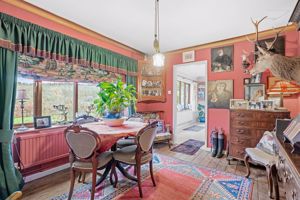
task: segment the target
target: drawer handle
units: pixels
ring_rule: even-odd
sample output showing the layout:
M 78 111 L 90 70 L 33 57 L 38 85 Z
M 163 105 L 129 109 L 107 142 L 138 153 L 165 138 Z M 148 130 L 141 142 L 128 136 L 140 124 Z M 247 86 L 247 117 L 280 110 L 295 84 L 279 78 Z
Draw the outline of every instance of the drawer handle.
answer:
M 239 129 L 237 129 L 237 133 L 244 133 L 246 131 Z
M 236 115 L 239 117 L 244 117 L 246 115 L 239 113 Z
M 239 124 L 244 125 L 245 123 L 246 122 L 240 121 L 239 120 Z

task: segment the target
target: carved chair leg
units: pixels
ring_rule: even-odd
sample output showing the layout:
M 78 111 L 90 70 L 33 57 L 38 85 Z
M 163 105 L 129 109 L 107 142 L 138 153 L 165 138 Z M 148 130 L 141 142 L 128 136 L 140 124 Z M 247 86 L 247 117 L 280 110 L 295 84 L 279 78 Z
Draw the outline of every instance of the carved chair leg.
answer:
M 272 198 L 273 190 L 273 183 L 271 173 L 271 168 L 268 164 L 266 167 L 266 168 L 268 183 L 268 189 L 269 189 L 268 193 L 270 198 Z
M 112 165 L 111 172 L 111 180 L 112 178 L 112 174 L 114 176 L 115 180 L 114 184 L 113 185 L 114 189 L 115 188 L 117 187 L 118 179 L 117 173 L 116 170 L 116 166 L 117 162 L 115 160 Z
M 73 192 L 75 180 L 75 170 L 73 169 L 71 169 L 70 174 L 71 175 L 70 178 L 71 178 L 70 185 L 70 192 L 69 190 L 68 200 L 71 200 Z
M 278 175 L 276 166 L 275 164 L 271 166 L 271 170 L 269 171 L 271 171 L 271 175 L 273 182 L 274 189 L 275 193 L 275 200 L 279 200 L 279 192 L 278 179 Z
M 155 188 L 156 185 L 153 172 L 153 163 L 152 159 L 149 163 L 150 173 L 153 185 Z
M 136 169 L 137 173 L 137 179 L 139 191 L 140 197 L 143 198 L 143 196 L 141 184 L 141 164 L 139 163 L 137 163 L 136 167 L 137 171 Z
M 170 138 L 169 140 L 168 138 L 168 142 L 169 150 L 171 147 Z
M 96 188 L 96 184 L 97 170 L 96 166 L 93 166 L 92 178 L 92 182 L 91 195 L 91 200 L 94 200 L 95 192 Z
M 250 171 L 249 160 L 250 158 L 248 154 L 246 154 L 244 158 L 244 162 L 246 166 L 247 170 L 247 172 L 245 176 L 246 177 L 248 178 L 250 175 Z

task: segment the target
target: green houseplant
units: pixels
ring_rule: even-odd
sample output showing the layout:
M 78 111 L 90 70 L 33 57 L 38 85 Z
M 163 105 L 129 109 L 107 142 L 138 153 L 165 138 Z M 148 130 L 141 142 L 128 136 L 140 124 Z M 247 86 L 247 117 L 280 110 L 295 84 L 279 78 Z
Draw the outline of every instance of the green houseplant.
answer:
M 116 119 L 120 119 L 121 117 L 121 112 L 123 112 L 125 108 L 129 107 L 131 105 L 135 105 L 136 101 L 136 90 L 134 86 L 130 84 L 127 85 L 119 78 L 114 82 L 102 82 L 97 85 L 100 89 L 97 100 L 95 98 L 94 104 L 96 105 L 96 109 L 97 113 L 104 117 L 104 119 L 109 119 L 111 120 Z M 119 124 L 120 126 L 123 122 Z

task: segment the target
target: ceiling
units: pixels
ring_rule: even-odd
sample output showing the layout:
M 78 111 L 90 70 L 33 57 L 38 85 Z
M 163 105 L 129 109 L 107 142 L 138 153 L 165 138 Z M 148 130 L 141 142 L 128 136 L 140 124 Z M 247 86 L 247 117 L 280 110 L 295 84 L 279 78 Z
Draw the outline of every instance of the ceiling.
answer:
M 193 63 L 189 63 L 177 65 L 176 69 L 177 75 L 183 78 L 186 78 L 190 80 L 197 81 L 204 81 L 206 76 L 206 64 L 201 62 L 191 62 Z
M 265 16 L 269 17 L 260 25 L 260 30 L 264 30 L 286 25 L 298 0 L 201 0 L 160 0 L 160 44 L 162 52 L 174 50 L 193 46 L 238 36 L 254 32 L 254 28 L 251 22 L 250 18 L 259 19 Z M 46 10 L 90 29 L 124 44 L 148 54 L 153 54 L 154 26 L 154 0 L 87 0 L 83 1 L 65 0 L 53 0 L 49 1 L 41 0 L 25 0 L 28 2 Z

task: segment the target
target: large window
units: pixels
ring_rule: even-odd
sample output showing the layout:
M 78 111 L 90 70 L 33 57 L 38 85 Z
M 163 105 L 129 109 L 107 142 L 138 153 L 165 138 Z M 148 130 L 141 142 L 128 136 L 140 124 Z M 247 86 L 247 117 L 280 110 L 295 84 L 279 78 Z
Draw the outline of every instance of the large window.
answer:
M 34 82 L 33 80 L 20 77 L 18 77 L 17 82 L 17 93 L 14 116 L 14 124 L 21 124 L 22 120 L 21 113 L 22 112 L 21 105 L 21 99 L 17 99 L 22 95 L 19 93 L 23 93 L 23 97 L 27 97 L 24 100 L 24 123 L 32 123 L 33 121 L 33 109 L 34 111 L 33 96 Z
M 178 110 L 181 110 L 190 109 L 190 105 L 191 101 L 190 102 L 191 96 L 191 85 L 192 84 L 181 81 L 177 81 L 177 106 Z
M 94 109 L 91 109 L 94 101 L 97 97 L 97 93 L 99 92 L 99 87 L 98 89 L 97 84 L 87 83 L 78 83 L 78 111 L 79 115 L 81 114 L 85 114 L 89 112 L 90 112 L 90 115 L 94 116 L 98 115 L 96 113 L 95 106 Z
M 72 82 L 53 82 L 43 81 L 42 84 L 42 115 L 45 116 L 50 115 L 51 117 L 52 122 L 56 122 L 63 121 L 64 119 L 64 112 L 63 110 L 59 110 L 53 106 L 55 106 L 62 105 L 67 108 L 67 119 L 68 121 L 72 121 L 74 117 L 74 83 Z

